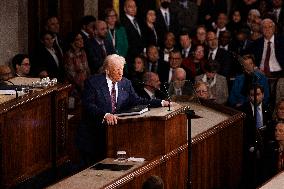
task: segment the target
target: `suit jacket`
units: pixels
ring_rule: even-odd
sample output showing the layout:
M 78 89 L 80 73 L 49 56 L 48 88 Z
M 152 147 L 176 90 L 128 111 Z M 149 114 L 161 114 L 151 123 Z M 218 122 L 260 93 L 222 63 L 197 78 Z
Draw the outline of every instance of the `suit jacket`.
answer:
M 124 27 L 125 28 L 128 40 L 128 50 L 127 57 L 129 61 L 130 61 L 134 60 L 135 56 L 136 56 L 142 53 L 145 46 L 144 41 L 141 24 L 138 23 L 141 32 L 141 36 L 140 37 L 139 33 L 134 26 L 128 17 L 124 14 L 121 17 L 121 23 Z
M 218 48 L 216 54 L 215 59 L 214 59 L 219 65 L 219 69 L 218 73 L 226 77 L 230 77 L 232 74 L 234 66 L 233 63 L 232 58 L 231 58 L 229 53 L 225 50 L 221 48 Z
M 33 60 L 31 66 L 31 72 L 34 76 L 38 77 L 39 73 L 43 71 L 47 71 L 49 77 L 52 78 L 56 78 L 59 80 L 58 81 L 62 82 L 64 79 L 65 74 L 64 73 L 64 69 L 62 57 L 61 57 L 59 52 L 56 53 L 59 61 L 59 67 L 57 64 L 55 60 L 48 50 L 42 45 L 40 45 L 38 49 L 37 48 L 35 53 L 32 57 Z
M 210 91 L 212 95 L 212 96 L 218 104 L 222 104 L 226 103 L 229 95 L 228 94 L 228 90 L 227 81 L 225 77 L 221 75 L 217 74 L 216 75 L 216 83 L 211 88 L 210 86 Z M 200 75 L 195 78 L 195 81 L 202 81 L 202 79 L 204 76 L 204 74 Z
M 88 64 L 91 72 L 92 74 L 97 73 L 103 64 L 103 62 L 105 58 L 105 56 L 102 48 L 95 38 L 89 38 L 91 39 L 87 40 L 86 47 L 86 52 L 88 60 Z M 107 39 L 103 40 L 106 52 L 106 55 L 114 54 L 115 52 L 112 42 Z
M 284 69 L 284 38 L 279 36 L 274 35 L 274 44 L 275 54 L 276 58 L 282 69 L 283 71 Z M 252 44 L 250 51 L 254 56 L 255 58 L 256 66 L 258 66 L 259 67 L 261 62 L 264 46 L 264 37 L 262 37 L 258 39 Z
M 82 96 L 82 104 L 83 106 L 82 121 L 78 129 L 77 136 L 77 143 L 80 150 L 93 156 L 97 157 L 97 159 L 101 159 L 105 158 L 106 146 L 105 132 L 105 128 L 103 123 L 103 119 L 106 113 L 110 113 L 112 109 L 111 98 L 108 87 L 106 77 L 103 73 L 98 75 L 94 75 L 87 79 L 85 83 L 84 90 Z M 118 111 L 129 108 L 135 105 L 142 104 L 149 104 L 153 107 L 157 107 L 161 106 L 161 100 L 156 99 L 154 100 L 149 100 L 141 98 L 136 94 L 131 83 L 128 79 L 124 78 L 118 82 L 118 90 L 117 103 L 116 110 Z
M 128 46 L 128 41 L 126 32 L 124 27 L 120 25 L 115 27 L 115 48 L 117 52 L 117 54 L 121 55 L 121 56 L 125 57 L 127 56 Z M 110 42 L 112 39 L 110 33 L 108 32 L 107 38 Z
M 167 26 L 165 22 L 164 17 L 160 9 L 157 9 L 156 12 L 156 17 L 155 28 L 157 29 L 157 33 L 159 37 L 159 39 L 158 43 L 161 48 L 165 45 L 164 44 L 165 34 L 168 32 L 172 32 L 177 37 L 179 33 L 179 28 L 177 22 L 176 16 L 172 13 L 171 9 L 169 10 L 170 14 L 170 24 L 168 29 Z

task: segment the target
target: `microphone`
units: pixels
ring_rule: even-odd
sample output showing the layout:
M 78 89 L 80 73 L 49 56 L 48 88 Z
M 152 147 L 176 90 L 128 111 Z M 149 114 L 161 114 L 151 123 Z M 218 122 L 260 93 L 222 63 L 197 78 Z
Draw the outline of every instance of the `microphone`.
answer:
M 16 98 L 18 98 L 18 89 L 16 85 L 12 82 L 8 80 L 5 80 L 1 79 L 0 81 L 6 85 L 8 85 L 4 82 L 7 82 L 11 84 L 12 84 L 13 88 L 14 86 L 13 90 L 14 89 L 16 94 Z

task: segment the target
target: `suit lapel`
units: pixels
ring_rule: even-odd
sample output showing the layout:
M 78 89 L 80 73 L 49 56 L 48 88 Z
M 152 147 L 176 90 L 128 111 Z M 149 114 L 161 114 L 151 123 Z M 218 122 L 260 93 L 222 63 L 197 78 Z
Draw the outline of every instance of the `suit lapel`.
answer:
M 122 82 L 120 82 L 122 81 L 118 82 L 118 89 L 117 104 L 117 110 L 119 110 L 121 106 L 122 100 L 122 90 L 123 92 Z
M 109 110 L 111 113 L 111 107 L 112 107 L 111 103 L 111 99 L 108 86 L 105 76 L 103 79 L 102 77 L 102 82 L 99 83 L 101 83 L 100 86 L 102 92 L 105 99 L 107 110 Z

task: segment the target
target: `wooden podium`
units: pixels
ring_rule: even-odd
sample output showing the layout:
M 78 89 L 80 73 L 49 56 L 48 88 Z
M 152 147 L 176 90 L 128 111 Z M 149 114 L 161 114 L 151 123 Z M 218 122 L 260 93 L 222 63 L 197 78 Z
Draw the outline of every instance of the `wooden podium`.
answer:
M 114 126 L 107 126 L 107 157 L 116 157 L 116 152 L 120 150 L 126 151 L 128 157 L 142 157 L 146 159 L 146 160 L 150 160 L 160 155 L 163 155 L 187 143 L 187 117 L 183 112 L 190 107 L 175 104 L 169 112 L 167 107 L 153 108 L 149 111 L 141 115 L 135 116 L 131 116 L 121 117 L 118 122 L 118 125 Z
M 40 90 L 15 98 L 9 100 L 0 104 L 0 182 L 0 188 L 9 188 L 17 184 L 43 172 L 49 169 L 54 168 L 66 161 L 68 159 L 66 147 L 67 147 L 67 130 L 68 132 L 67 123 L 68 94 L 70 85 L 57 84 L 57 85 Z

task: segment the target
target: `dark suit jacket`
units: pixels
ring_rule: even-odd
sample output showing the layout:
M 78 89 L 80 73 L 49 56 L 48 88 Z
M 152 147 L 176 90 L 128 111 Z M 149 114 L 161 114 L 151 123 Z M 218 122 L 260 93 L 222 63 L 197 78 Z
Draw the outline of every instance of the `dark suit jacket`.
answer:
M 139 33 L 134 26 L 127 16 L 124 13 L 121 17 L 121 23 L 125 28 L 128 40 L 128 50 L 127 57 L 129 61 L 130 61 L 134 60 L 135 56 L 136 56 L 142 53 L 145 46 L 144 42 L 143 33 L 142 34 L 143 30 L 141 24 L 138 23 L 141 32 L 141 36 L 140 37 Z
M 88 64 L 91 72 L 92 74 L 97 73 L 100 68 L 103 64 L 104 59 L 105 59 L 102 47 L 99 44 L 96 39 L 92 38 L 88 40 L 87 39 L 86 48 L 86 52 L 88 60 Z M 106 55 L 114 54 L 115 52 L 112 42 L 105 38 L 104 43 L 106 51 Z
M 284 69 L 284 38 L 279 36 L 274 35 L 274 41 L 275 47 L 274 45 L 275 50 L 275 54 L 276 58 L 282 69 L 283 71 Z M 253 43 L 251 47 L 250 52 L 251 53 L 254 55 L 256 62 L 256 66 L 260 67 L 259 66 L 261 62 L 264 46 L 264 37 L 260 38 Z
M 105 128 L 103 121 L 104 116 L 106 113 L 110 113 L 112 108 L 111 103 L 111 98 L 108 87 L 107 83 L 106 76 L 102 74 L 92 76 L 87 80 L 86 80 L 82 98 L 83 111 L 82 116 L 82 121 L 78 130 L 77 143 L 80 150 L 85 153 L 89 154 L 97 159 L 101 159 L 105 158 L 106 147 Z M 117 105 L 116 110 L 118 111 L 129 108 L 135 105 L 142 104 L 149 104 L 153 107 L 157 107 L 161 106 L 161 100 L 149 100 L 141 98 L 136 94 L 131 83 L 128 79 L 124 78 L 118 82 L 118 90 Z
M 165 22 L 164 17 L 160 9 L 157 9 L 156 12 L 156 17 L 155 28 L 157 29 L 157 33 L 159 37 L 159 39 L 158 43 L 161 48 L 164 46 L 164 42 L 165 34 L 168 32 L 172 32 L 177 37 L 179 33 L 179 29 L 177 20 L 175 15 L 171 13 L 171 9 L 169 12 L 170 12 L 170 23 L 169 30 L 167 27 Z
M 234 67 L 232 59 L 227 51 L 223 49 L 219 48 L 218 49 L 214 60 L 219 64 L 219 70 L 218 72 L 219 74 L 224 76 L 227 77 L 231 76 L 232 72 L 232 70 Z
M 33 75 L 36 77 L 38 77 L 39 73 L 45 70 L 50 78 L 57 78 L 61 83 L 64 79 L 64 68 L 62 60 L 62 57 L 61 57 L 59 52 L 55 54 L 58 54 L 59 64 L 59 66 L 58 67 L 53 57 L 47 49 L 42 45 L 40 45 L 36 50 L 32 56 L 31 73 Z

